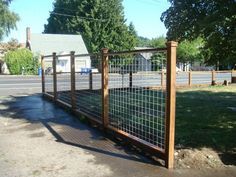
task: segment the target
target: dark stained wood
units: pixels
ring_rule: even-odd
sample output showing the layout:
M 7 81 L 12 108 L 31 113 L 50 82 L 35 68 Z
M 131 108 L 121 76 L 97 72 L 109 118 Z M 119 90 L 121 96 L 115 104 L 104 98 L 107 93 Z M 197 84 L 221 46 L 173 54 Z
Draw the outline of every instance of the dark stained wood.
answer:
M 161 85 L 163 89 L 165 85 L 163 84 L 165 84 L 164 79 L 164 71 L 162 71 L 161 74 Z
M 72 110 L 75 110 L 76 108 L 76 95 L 75 91 L 76 93 L 75 89 L 76 91 L 75 81 L 76 83 L 75 78 L 75 55 L 74 57 L 75 53 L 74 51 L 71 51 L 70 55 L 71 65 L 71 102 Z
M 108 127 L 109 123 L 109 116 L 108 118 L 109 112 L 109 99 L 108 92 L 109 94 L 108 85 L 108 53 L 108 49 L 104 48 L 103 50 L 102 48 L 102 120 L 104 128 Z
M 89 89 L 92 90 L 93 90 L 93 77 L 92 70 L 89 74 Z
M 45 69 L 44 58 L 45 57 L 41 56 L 41 66 L 42 74 L 41 72 L 42 82 L 42 93 L 45 93 Z
M 191 88 L 192 85 L 192 73 L 193 72 L 189 71 L 188 84 Z
M 129 87 L 132 88 L 133 86 L 133 75 L 131 70 L 129 73 Z
M 53 62 L 52 60 L 53 66 L 53 84 L 54 98 L 54 102 L 58 101 L 57 100 L 57 75 L 56 66 L 56 62 L 57 58 L 56 53 L 54 53 L 52 54 L 53 58 Z
M 214 85 L 212 86 L 216 85 L 215 74 L 215 70 L 212 70 L 212 80 L 211 85 Z

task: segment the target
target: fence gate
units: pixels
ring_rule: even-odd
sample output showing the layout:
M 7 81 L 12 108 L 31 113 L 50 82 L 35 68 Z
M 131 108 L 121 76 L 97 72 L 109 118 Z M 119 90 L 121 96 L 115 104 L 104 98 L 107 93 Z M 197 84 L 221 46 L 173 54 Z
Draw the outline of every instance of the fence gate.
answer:
M 101 54 L 91 54 L 77 55 L 73 52 L 67 55 L 57 55 L 55 54 L 42 57 L 42 87 L 43 95 L 48 97 L 60 104 L 67 107 L 77 113 L 85 116 L 89 119 L 103 126 L 104 129 L 116 132 L 117 135 L 127 139 L 134 144 L 163 159 L 167 168 L 173 168 L 174 162 L 174 142 L 175 120 L 175 105 L 176 97 L 175 93 L 176 69 L 176 52 L 177 42 L 168 42 L 166 48 L 147 49 L 121 52 L 108 52 L 108 49 L 102 49 Z M 63 67 L 60 71 L 60 63 L 63 59 Z M 80 68 L 83 62 L 84 68 Z

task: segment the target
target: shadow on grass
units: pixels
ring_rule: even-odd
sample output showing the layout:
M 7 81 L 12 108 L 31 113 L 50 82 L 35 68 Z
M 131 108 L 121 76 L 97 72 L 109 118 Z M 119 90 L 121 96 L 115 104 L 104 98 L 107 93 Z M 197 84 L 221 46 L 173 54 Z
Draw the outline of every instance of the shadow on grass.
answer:
M 210 90 L 182 91 L 177 92 L 176 117 L 176 148 L 201 148 L 206 147 L 211 148 L 217 151 L 223 163 L 229 165 L 236 165 L 236 112 L 229 108 L 236 107 L 236 92 L 227 92 L 222 88 L 213 91 Z
M 113 142 L 108 139 L 112 138 L 107 136 L 101 132 L 83 123 L 82 123 L 73 116 L 59 107 L 45 100 L 38 94 L 30 96 L 11 96 L 10 100 L 3 101 L 0 103 L 1 117 L 25 120 L 31 124 L 27 125 L 21 128 L 27 131 L 34 131 L 41 128 L 43 126 L 48 129 L 51 134 L 55 137 L 57 142 L 62 143 L 73 146 L 88 150 L 92 153 L 97 153 L 103 156 L 104 155 L 123 159 L 127 160 L 136 161 L 142 163 L 154 165 L 161 165 L 157 162 L 152 160 L 138 154 L 130 149 L 131 148 L 124 147 L 118 142 L 114 140 Z M 17 130 L 10 130 L 13 131 L 18 131 L 19 127 Z M 58 128 L 58 126 L 61 127 L 63 128 Z M 103 157 L 100 159 L 104 159 Z

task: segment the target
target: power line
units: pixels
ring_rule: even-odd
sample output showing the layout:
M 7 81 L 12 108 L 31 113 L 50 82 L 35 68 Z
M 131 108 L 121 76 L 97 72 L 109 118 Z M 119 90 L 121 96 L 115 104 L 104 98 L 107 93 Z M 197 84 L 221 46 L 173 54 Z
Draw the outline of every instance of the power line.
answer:
M 75 15 L 66 14 L 64 13 L 50 12 L 50 14 L 55 15 L 69 17 L 75 17 L 79 19 L 85 20 L 89 20 L 98 21 L 105 22 L 108 20 L 103 19 L 99 19 L 87 17 L 83 17 Z

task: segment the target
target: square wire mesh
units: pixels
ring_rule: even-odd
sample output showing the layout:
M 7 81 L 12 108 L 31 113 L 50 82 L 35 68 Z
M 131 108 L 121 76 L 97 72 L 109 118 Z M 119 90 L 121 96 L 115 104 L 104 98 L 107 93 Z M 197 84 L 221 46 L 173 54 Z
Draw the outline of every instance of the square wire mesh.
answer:
M 52 62 L 52 58 L 45 58 L 44 61 L 44 65 L 45 81 L 45 92 L 48 94 L 53 95 L 53 69 Z
M 163 79 L 161 72 L 165 70 L 166 64 L 166 52 L 160 51 L 158 52 L 145 52 L 133 54 L 115 55 L 109 57 L 109 122 L 111 126 L 128 133 L 140 139 L 159 147 L 159 148 L 164 150 L 165 142 L 165 106 L 166 102 L 165 100 L 166 94 L 165 92 L 166 86 L 161 84 Z M 163 81 L 164 85 L 167 83 Z
M 187 72 L 176 72 L 176 83 L 178 86 L 183 85 L 187 85 L 189 81 L 189 73 Z
M 102 112 L 102 107 L 101 90 L 102 86 L 101 81 L 101 59 L 100 54 L 93 54 L 91 55 L 82 55 L 84 56 L 77 55 L 75 59 L 75 63 L 79 63 L 77 65 L 75 80 L 76 80 L 76 109 L 91 116 L 96 119 L 101 120 Z
M 58 55 L 57 58 L 56 63 L 57 87 L 57 95 L 58 99 L 66 103 L 71 104 L 71 61 L 70 56 L 62 56 Z

